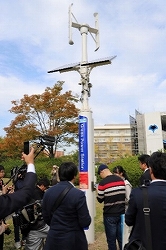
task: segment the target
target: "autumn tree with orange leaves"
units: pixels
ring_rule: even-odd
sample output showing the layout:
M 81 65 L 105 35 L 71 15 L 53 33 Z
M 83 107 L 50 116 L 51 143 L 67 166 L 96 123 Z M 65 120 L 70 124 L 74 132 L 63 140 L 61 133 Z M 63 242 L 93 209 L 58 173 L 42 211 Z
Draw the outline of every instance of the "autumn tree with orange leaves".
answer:
M 36 94 L 29 96 L 26 93 L 23 98 L 16 101 L 12 101 L 13 107 L 9 110 L 16 115 L 15 119 L 11 122 L 10 126 L 5 128 L 6 134 L 0 146 L 0 152 L 5 152 L 6 156 L 14 157 L 19 156 L 23 149 L 23 142 L 35 139 L 36 136 L 43 135 L 49 135 L 55 137 L 55 141 L 54 152 L 60 147 L 69 146 L 69 145 L 77 143 L 78 133 L 78 114 L 79 110 L 75 106 L 78 101 L 78 96 L 76 95 L 74 96 L 71 91 L 67 91 L 64 93 L 62 93 L 63 87 L 64 82 L 58 81 L 52 88 L 48 87 L 45 89 L 44 93 L 40 94 Z

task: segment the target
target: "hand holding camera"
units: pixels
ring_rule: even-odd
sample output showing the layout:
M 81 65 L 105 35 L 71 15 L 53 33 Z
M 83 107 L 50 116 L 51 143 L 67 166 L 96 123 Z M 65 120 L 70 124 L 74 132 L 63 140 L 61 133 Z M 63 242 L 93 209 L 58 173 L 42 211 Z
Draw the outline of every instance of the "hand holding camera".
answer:
M 3 185 L 2 188 L 2 194 L 4 194 L 13 193 L 14 191 L 14 189 L 12 185 L 11 186 Z
M 34 148 L 32 147 L 29 154 L 28 155 L 24 153 L 22 153 L 22 160 L 24 160 L 25 161 L 27 165 L 31 163 L 34 164 Z
M 4 220 L 2 222 L 1 220 L 1 225 L 5 227 L 5 229 L 4 233 L 7 235 L 8 235 L 12 232 L 11 231 L 9 227 L 9 224 L 6 224 Z

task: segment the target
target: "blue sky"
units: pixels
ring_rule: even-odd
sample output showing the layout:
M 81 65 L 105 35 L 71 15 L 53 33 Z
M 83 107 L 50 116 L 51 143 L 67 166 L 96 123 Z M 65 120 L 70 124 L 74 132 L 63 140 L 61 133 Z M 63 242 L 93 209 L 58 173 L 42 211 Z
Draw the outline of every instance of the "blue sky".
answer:
M 61 74 L 59 73 L 48 74 L 47 71 L 51 70 L 60 66 L 81 61 L 82 53 L 81 36 L 79 31 L 73 28 L 73 35 L 74 45 L 69 45 L 68 40 L 68 9 L 70 4 L 73 3 L 72 11 L 76 18 L 80 24 L 86 23 L 95 28 L 95 21 L 92 13 L 98 12 L 99 16 L 100 48 L 95 52 L 95 43 L 89 34 L 88 37 L 88 59 L 89 61 L 116 55 L 116 59 L 113 60 L 111 65 L 94 68 L 90 75 L 90 81 L 93 86 L 91 90 L 91 96 L 89 99 L 89 105 L 93 113 L 94 124 L 97 125 L 124 123 L 129 123 L 129 115 L 134 116 L 135 108 L 142 113 L 157 111 L 166 112 L 166 72 L 165 68 L 166 62 L 166 0 L 103 0 L 76 0 L 70 1 L 46 0 L 6 0 L 0 2 L 1 15 L 0 16 L 0 137 L 5 135 L 3 128 L 9 125 L 14 116 L 7 111 L 12 107 L 11 101 L 20 99 L 25 94 L 30 94 L 43 93 L 46 87 L 51 87 L 59 80 L 65 81 L 64 90 L 70 90 L 81 95 L 80 76 L 76 71 Z

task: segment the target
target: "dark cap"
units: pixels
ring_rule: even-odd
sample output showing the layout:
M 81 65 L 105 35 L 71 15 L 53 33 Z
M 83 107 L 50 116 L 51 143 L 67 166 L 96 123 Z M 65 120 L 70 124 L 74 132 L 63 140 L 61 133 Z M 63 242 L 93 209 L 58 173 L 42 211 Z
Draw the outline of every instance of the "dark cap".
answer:
M 101 164 L 98 168 L 98 175 L 100 175 L 100 172 L 105 169 L 109 169 L 107 165 Z

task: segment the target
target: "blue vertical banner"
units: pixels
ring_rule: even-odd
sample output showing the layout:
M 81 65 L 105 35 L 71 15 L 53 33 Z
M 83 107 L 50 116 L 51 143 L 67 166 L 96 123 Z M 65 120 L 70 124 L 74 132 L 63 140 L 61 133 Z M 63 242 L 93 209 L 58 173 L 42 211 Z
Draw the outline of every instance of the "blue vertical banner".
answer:
M 88 189 L 88 121 L 87 117 L 83 116 L 80 115 L 79 118 L 79 159 L 80 177 L 79 175 L 80 181 L 80 189 Z

